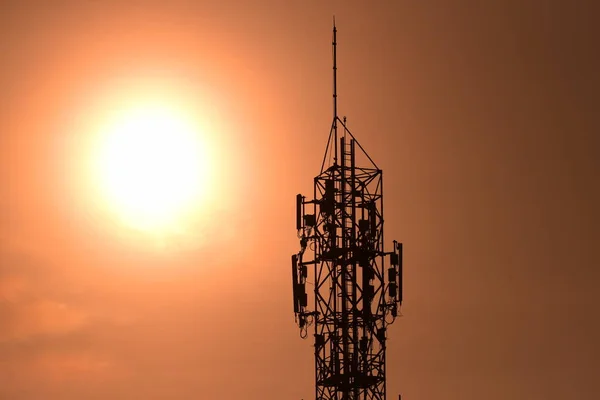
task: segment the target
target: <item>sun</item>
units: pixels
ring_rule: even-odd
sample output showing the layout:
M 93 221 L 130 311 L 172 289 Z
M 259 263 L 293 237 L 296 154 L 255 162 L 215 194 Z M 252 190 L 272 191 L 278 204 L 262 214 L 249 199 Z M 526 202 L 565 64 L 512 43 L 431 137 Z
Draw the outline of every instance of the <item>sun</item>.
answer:
M 95 167 L 96 181 L 106 203 L 119 215 L 120 219 L 132 227 L 143 230 L 160 230 L 176 225 L 202 196 L 210 177 L 210 166 L 207 149 L 202 140 L 202 132 L 191 120 L 175 110 L 163 104 L 151 105 L 146 104 L 133 107 L 129 107 L 116 114 L 103 129 L 96 158 Z

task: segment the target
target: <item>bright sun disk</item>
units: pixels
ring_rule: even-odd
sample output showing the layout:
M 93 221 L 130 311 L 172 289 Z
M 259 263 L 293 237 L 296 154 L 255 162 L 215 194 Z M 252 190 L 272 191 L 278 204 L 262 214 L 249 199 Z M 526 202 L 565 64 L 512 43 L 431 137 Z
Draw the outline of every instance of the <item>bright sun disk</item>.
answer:
M 206 152 L 201 143 L 197 127 L 175 112 L 164 107 L 145 107 L 125 112 L 110 125 L 103 136 L 102 144 L 98 159 L 97 168 L 101 188 L 107 200 L 124 220 L 136 228 L 145 229 L 159 229 L 176 223 L 202 193 L 208 172 Z

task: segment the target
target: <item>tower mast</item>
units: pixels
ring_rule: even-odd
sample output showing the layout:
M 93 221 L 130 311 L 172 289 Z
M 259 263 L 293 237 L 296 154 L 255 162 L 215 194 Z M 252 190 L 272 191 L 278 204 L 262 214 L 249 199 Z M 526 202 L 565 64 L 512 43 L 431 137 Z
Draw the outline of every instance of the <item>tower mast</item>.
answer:
M 308 337 L 308 326 L 314 325 L 315 369 L 315 395 L 317 400 L 386 400 L 386 346 L 387 326 L 395 321 L 402 301 L 402 244 L 394 241 L 392 251 L 384 251 L 383 185 L 382 172 L 369 156 L 337 114 L 337 31 L 334 18 L 333 31 L 333 121 L 320 174 L 314 178 L 313 200 L 308 200 L 299 193 L 296 198 L 296 226 L 300 240 L 300 251 L 292 256 L 292 268 L 294 311 L 302 338 Z M 306 291 L 309 269 L 314 288 L 310 301 Z M 326 166 L 327 155 L 333 152 L 333 164 Z M 343 128 L 344 134 L 338 138 L 338 124 Z

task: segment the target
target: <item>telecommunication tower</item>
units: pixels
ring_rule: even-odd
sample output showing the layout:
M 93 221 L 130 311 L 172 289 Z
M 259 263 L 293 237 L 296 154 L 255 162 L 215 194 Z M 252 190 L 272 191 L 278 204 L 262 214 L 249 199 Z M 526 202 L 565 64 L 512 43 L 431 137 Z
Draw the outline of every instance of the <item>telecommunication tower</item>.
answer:
M 309 325 L 314 326 L 316 400 L 386 400 L 386 329 L 397 317 L 402 298 L 402 244 L 394 241 L 392 251 L 384 252 L 383 184 L 382 173 L 348 129 L 345 116 L 342 121 L 338 116 L 337 99 L 336 28 L 334 19 L 333 31 L 333 120 L 320 174 L 314 178 L 314 198 L 310 200 L 298 193 L 296 200 L 296 226 L 300 243 L 300 251 L 292 256 L 293 296 L 295 318 L 303 338 L 307 338 Z M 309 299 L 306 289 L 307 283 L 315 288 Z M 364 159 L 364 165 L 357 165 L 357 159 Z

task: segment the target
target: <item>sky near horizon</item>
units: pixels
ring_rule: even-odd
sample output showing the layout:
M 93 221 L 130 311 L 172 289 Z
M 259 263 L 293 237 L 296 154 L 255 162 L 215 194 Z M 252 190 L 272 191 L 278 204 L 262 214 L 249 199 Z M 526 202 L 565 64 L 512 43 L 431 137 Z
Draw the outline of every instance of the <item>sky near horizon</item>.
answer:
M 293 316 L 289 258 L 300 248 L 295 230 L 295 194 L 311 194 L 313 179 L 319 172 L 332 117 L 331 22 L 335 13 L 338 32 L 338 91 L 340 116 L 347 116 L 350 129 L 384 173 L 386 247 L 395 239 L 404 243 L 404 303 L 401 317 L 390 327 L 387 354 L 388 398 L 414 400 L 520 400 L 594 399 L 600 397 L 600 325 L 598 321 L 600 165 L 598 106 L 600 58 L 593 2 L 509 1 L 495 2 L 457 1 L 302 1 L 5 1 L 0 2 L 0 400 L 148 399 L 265 400 L 314 398 L 314 359 L 310 340 L 301 340 Z M 86 169 L 112 114 L 155 100 L 191 117 L 197 124 L 208 153 L 203 198 L 167 228 L 145 229 L 128 223 L 95 192 L 97 184 Z

